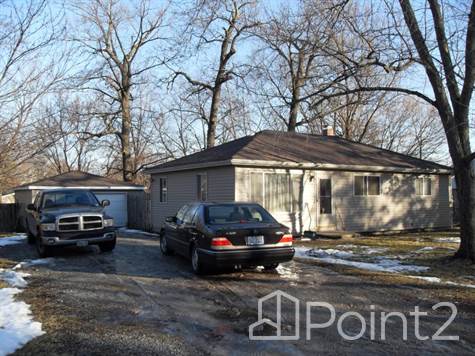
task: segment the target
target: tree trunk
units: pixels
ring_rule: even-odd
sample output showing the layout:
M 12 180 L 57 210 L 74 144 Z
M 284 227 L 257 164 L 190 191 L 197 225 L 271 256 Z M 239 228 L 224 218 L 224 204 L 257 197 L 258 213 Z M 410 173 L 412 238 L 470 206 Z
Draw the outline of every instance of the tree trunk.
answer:
M 299 108 L 299 104 L 298 100 L 294 97 L 293 97 L 291 102 L 289 116 L 289 120 L 287 126 L 287 131 L 291 132 L 295 132 L 296 130 L 298 116 Z
M 454 257 L 461 258 L 470 259 L 475 263 L 475 175 L 471 171 L 470 165 L 466 164 L 462 166 L 455 167 L 456 188 L 459 207 L 460 221 L 460 233 L 461 241 L 459 249 Z M 472 161 L 472 165 L 474 165 L 475 161 Z
M 218 117 L 218 112 L 221 96 L 221 85 L 218 80 L 214 88 L 213 92 L 211 105 L 208 125 L 207 132 L 207 148 L 215 147 L 216 136 L 216 132 Z
M 121 137 L 122 162 L 122 166 L 123 180 L 126 182 L 133 181 L 134 177 L 132 170 L 132 166 L 130 148 L 131 119 L 130 106 L 130 98 L 128 93 L 124 93 L 121 98 L 122 120 L 122 125 L 120 139 Z

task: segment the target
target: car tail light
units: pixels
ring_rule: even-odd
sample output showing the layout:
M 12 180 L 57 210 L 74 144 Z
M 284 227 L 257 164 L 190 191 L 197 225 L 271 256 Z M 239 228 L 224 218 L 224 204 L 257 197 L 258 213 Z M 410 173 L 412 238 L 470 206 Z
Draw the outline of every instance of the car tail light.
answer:
M 225 237 L 216 237 L 211 239 L 211 247 L 214 248 L 224 248 L 232 246 L 232 243 Z
M 283 244 L 284 243 L 290 245 L 292 245 L 293 240 L 293 236 L 290 234 L 286 234 L 284 235 L 283 235 L 279 242 L 279 243 Z

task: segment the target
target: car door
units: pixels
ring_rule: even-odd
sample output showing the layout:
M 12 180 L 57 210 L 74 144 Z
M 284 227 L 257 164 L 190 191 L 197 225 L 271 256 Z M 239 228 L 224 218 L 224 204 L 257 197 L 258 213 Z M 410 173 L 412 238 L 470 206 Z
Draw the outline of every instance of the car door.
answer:
M 182 223 L 177 230 L 178 232 L 178 238 L 180 245 L 182 255 L 188 256 L 190 249 L 190 241 L 195 238 L 197 233 L 196 228 L 194 224 L 194 217 L 198 209 L 199 204 L 192 204 L 186 212 L 183 218 L 183 222 Z
M 41 193 L 38 193 L 35 198 L 33 204 L 35 208 L 35 210 L 28 210 L 27 217 L 27 227 L 30 233 L 32 233 L 35 237 L 37 234 L 37 225 L 39 222 L 39 217 L 40 203 Z
M 167 222 L 165 226 L 165 232 L 167 236 L 167 242 L 172 250 L 180 252 L 181 248 L 181 244 L 179 242 L 179 229 L 183 222 L 184 215 L 189 208 L 189 205 L 183 205 L 178 211 L 175 217 L 175 221 L 171 222 Z

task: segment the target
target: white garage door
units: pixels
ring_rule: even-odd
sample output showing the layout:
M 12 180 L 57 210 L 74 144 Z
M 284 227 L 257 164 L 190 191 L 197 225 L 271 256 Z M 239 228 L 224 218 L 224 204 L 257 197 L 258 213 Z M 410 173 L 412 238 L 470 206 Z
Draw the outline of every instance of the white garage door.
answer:
M 99 201 L 106 200 L 110 200 L 110 205 L 104 209 L 109 216 L 113 217 L 115 225 L 120 227 L 127 226 L 127 197 L 126 193 L 106 193 L 100 192 L 102 193 L 95 193 Z

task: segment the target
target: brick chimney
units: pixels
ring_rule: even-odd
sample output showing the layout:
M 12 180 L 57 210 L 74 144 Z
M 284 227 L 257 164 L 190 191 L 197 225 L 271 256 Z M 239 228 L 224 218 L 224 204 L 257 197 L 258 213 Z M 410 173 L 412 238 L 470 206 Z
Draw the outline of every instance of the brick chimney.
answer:
M 324 136 L 334 136 L 334 131 L 333 127 L 329 125 L 330 126 L 328 126 L 322 130 L 323 137 Z

